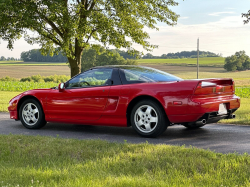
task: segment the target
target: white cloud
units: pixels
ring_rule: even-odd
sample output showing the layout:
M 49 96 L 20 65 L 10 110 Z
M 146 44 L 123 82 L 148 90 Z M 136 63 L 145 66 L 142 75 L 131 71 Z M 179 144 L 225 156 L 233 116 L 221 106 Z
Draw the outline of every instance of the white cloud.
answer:
M 233 11 L 229 12 L 217 12 L 209 14 L 207 15 L 214 16 L 219 16 L 223 14 L 234 14 L 236 12 L 231 12 Z
M 225 56 L 233 55 L 236 51 L 245 50 L 248 55 L 250 55 L 250 48 L 249 50 L 250 38 L 249 36 L 250 32 L 250 25 L 244 25 L 241 16 L 228 16 L 217 21 L 204 24 L 188 25 L 183 25 L 179 24 L 175 27 L 163 26 L 159 26 L 160 31 L 147 30 L 151 36 L 150 43 L 152 44 L 159 45 L 159 48 L 154 50 L 151 54 L 158 55 L 165 54 L 171 52 L 175 52 L 196 50 L 197 46 L 197 38 L 201 39 L 200 40 L 200 50 L 205 51 L 209 51 L 217 53 L 221 53 Z M 142 47 L 136 46 L 138 49 L 142 50 Z

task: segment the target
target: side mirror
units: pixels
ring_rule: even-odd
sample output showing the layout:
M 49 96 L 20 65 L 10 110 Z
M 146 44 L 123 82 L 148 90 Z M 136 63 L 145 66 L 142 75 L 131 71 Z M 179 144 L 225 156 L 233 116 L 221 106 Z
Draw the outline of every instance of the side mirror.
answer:
M 113 85 L 113 80 L 109 79 L 105 82 L 105 83 L 106 86 L 111 85 L 109 86 Z
M 58 87 L 59 91 L 59 92 L 63 92 L 65 89 L 65 83 L 60 83 Z

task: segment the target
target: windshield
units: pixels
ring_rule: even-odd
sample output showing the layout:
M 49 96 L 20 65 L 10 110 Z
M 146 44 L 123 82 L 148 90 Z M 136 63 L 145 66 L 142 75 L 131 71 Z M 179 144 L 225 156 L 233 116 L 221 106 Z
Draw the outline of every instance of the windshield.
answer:
M 123 70 L 125 75 L 126 81 L 133 81 L 152 82 L 163 82 L 178 81 L 183 80 L 180 78 L 170 74 L 153 68 L 149 68 L 140 66 L 131 66 L 125 67 L 126 66 L 122 67 Z

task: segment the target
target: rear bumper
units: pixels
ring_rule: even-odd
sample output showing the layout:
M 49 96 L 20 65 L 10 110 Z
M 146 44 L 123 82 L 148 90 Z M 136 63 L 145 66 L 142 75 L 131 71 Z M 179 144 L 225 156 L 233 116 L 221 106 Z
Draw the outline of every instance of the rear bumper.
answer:
M 187 113 L 186 115 L 172 115 L 168 116 L 169 119 L 171 123 L 180 123 L 195 122 L 201 119 L 206 119 L 208 124 L 209 123 L 213 123 L 217 122 L 221 119 L 227 118 L 230 114 L 234 113 L 240 106 L 240 98 L 237 96 L 233 95 L 233 96 L 222 97 L 212 98 L 208 98 L 202 99 L 204 98 L 194 99 L 188 102 Z M 226 106 L 228 113 L 225 115 L 218 115 L 219 108 L 219 104 L 220 104 L 222 103 L 226 104 Z

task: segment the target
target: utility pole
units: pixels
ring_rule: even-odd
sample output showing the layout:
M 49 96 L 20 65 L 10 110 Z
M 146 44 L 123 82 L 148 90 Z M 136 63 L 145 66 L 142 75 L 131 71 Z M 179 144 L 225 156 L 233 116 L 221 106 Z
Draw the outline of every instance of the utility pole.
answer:
M 199 37 L 197 40 L 197 80 L 199 77 Z

